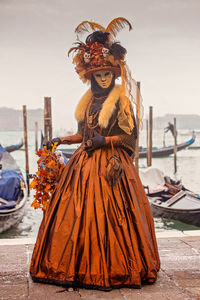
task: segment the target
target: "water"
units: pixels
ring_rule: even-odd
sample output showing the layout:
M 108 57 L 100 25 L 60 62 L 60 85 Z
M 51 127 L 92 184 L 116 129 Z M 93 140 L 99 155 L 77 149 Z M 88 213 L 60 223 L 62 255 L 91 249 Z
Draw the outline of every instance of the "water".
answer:
M 153 167 L 157 167 L 163 171 L 167 175 L 176 180 L 181 179 L 182 183 L 189 189 L 197 193 L 200 193 L 199 179 L 200 161 L 200 149 L 196 150 L 187 150 L 189 149 L 178 152 L 177 166 L 178 166 L 177 174 L 174 176 L 174 165 L 173 156 L 165 158 L 159 158 L 153 159 L 152 163 Z M 0 238 L 11 238 L 34 237 L 36 236 L 42 217 L 42 210 L 35 210 L 30 206 L 33 199 L 33 190 L 31 193 L 28 199 L 25 210 L 25 214 L 21 222 L 11 229 L 6 232 L 0 234 Z M 194 230 L 199 228 L 181 223 L 181 222 L 163 219 L 159 218 L 155 218 L 155 223 L 156 231 L 173 230 Z M 4 146 L 18 143 L 23 137 L 23 132 L 19 131 L 13 131 L 1 132 L 0 130 L 0 143 Z M 34 148 L 35 138 L 34 132 L 30 131 L 28 134 L 29 154 L 30 173 L 35 173 L 37 166 L 37 159 Z M 25 176 L 25 152 L 22 150 L 12 152 L 12 155 L 16 160 Z M 153 133 L 153 146 L 161 147 L 163 143 L 163 130 L 155 130 Z M 178 138 L 178 144 L 187 140 L 192 136 L 188 131 L 179 131 Z M 146 136 L 145 130 L 142 130 L 140 138 L 140 145 L 145 146 Z M 168 133 L 166 136 L 166 145 L 173 144 L 173 139 Z M 194 145 L 200 145 L 200 135 L 198 134 Z M 146 159 L 140 159 L 140 166 L 146 166 Z M 59 132 L 57 132 L 58 136 Z

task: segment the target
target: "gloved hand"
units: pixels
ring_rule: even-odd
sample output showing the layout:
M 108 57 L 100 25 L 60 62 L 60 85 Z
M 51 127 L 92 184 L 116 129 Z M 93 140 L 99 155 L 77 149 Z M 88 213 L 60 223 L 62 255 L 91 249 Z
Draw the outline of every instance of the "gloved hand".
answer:
M 65 137 L 61 137 L 60 139 L 62 144 L 67 144 L 69 145 L 74 144 L 81 143 L 83 138 L 82 137 L 80 134 L 73 134 L 75 135 Z
M 88 139 L 86 143 L 85 144 L 85 150 L 87 151 L 88 155 L 91 155 L 94 150 L 102 147 L 106 145 L 106 141 L 104 136 L 101 135 L 95 131 L 94 130 L 94 134 L 93 138 Z
M 45 146 L 46 146 L 48 150 L 52 149 L 53 146 L 56 142 L 58 147 L 61 143 L 61 139 L 59 138 L 53 138 L 52 140 L 47 142 Z

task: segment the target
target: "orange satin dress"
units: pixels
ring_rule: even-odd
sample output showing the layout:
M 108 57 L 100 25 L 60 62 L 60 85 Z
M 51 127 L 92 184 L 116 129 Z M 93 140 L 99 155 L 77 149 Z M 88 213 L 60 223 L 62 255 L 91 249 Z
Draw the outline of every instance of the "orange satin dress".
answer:
M 84 150 L 85 146 L 81 145 L 66 166 L 42 221 L 34 249 L 30 267 L 30 272 L 33 280 L 61 285 L 89 287 L 107 289 L 124 286 L 135 287 L 140 287 L 142 283 L 155 283 L 160 264 L 154 229 L 154 225 L 149 204 L 137 172 L 128 153 L 121 147 L 115 147 L 115 154 L 120 158 L 124 168 L 123 174 L 117 185 L 111 187 L 106 180 L 107 159 L 112 155 L 112 148 L 104 147 L 94 151 L 90 158 Z

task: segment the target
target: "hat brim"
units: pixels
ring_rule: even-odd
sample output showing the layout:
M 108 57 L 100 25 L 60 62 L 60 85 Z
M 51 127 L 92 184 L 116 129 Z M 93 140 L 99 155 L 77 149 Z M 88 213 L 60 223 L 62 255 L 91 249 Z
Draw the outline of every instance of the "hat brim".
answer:
M 111 71 L 115 73 L 115 78 L 117 78 L 121 76 L 121 71 L 120 67 L 104 66 L 100 67 L 98 67 L 87 70 L 85 74 L 85 78 L 91 80 L 92 73 L 103 70 L 107 70 Z

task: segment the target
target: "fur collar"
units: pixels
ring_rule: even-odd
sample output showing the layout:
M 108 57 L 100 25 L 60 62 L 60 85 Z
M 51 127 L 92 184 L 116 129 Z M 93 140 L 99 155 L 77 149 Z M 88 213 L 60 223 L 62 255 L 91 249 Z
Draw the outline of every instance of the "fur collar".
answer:
M 115 85 L 109 94 L 102 107 L 101 111 L 99 115 L 99 126 L 105 129 L 108 125 L 110 118 L 112 115 L 116 107 L 116 103 L 120 97 L 121 93 L 122 90 L 121 85 Z M 89 103 L 92 98 L 92 92 L 90 88 L 83 96 L 79 102 L 77 108 L 76 107 L 75 117 L 78 122 L 83 121 L 85 116 L 86 110 Z

